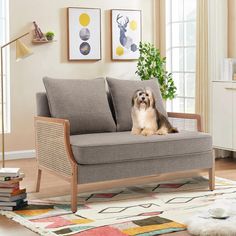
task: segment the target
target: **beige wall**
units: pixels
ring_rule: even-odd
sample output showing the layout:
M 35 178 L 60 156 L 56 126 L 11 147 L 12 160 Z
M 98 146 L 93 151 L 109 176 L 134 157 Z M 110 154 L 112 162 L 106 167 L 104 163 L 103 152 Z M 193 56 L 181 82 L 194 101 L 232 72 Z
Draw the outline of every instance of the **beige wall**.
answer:
M 228 0 L 228 57 L 231 57 L 236 58 L 236 1 L 234 0 Z
M 36 21 L 43 31 L 53 30 L 56 34 L 56 38 L 57 42 L 49 44 L 39 45 L 35 46 L 30 43 L 31 37 L 24 38 L 24 43 L 29 44 L 32 48 L 34 53 L 31 57 L 16 63 L 15 60 L 15 48 L 11 47 L 11 79 L 10 83 L 11 91 L 11 133 L 6 135 L 6 145 L 7 151 L 12 151 L 34 149 L 33 119 L 35 112 L 35 93 L 38 91 L 43 91 L 42 77 L 46 75 L 57 78 L 71 78 L 76 79 L 81 78 L 93 78 L 99 76 L 109 76 L 127 78 L 134 77 L 134 73 L 136 69 L 136 62 L 112 62 L 110 59 L 111 50 L 109 9 L 142 9 L 142 15 L 143 25 L 142 36 L 144 41 L 154 42 L 154 35 L 153 31 L 154 25 L 153 21 L 154 15 L 154 0 L 96 0 L 84 0 L 80 1 L 76 0 L 19 0 L 10 0 L 10 38 L 13 38 L 24 33 L 32 29 L 32 21 Z M 67 62 L 67 37 L 66 14 L 66 7 L 90 7 L 102 9 L 102 60 L 97 62 L 84 63 L 80 62 Z

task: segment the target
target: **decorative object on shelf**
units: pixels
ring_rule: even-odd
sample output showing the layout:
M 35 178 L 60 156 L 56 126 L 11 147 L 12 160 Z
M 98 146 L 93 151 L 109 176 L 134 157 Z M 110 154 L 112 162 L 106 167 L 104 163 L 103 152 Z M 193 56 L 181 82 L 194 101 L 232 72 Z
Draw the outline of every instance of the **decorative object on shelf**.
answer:
M 39 27 L 36 23 L 35 20 L 33 23 L 35 28 L 34 29 L 34 41 L 47 41 L 47 39 L 44 35 Z
M 101 60 L 101 10 L 94 8 L 78 8 L 70 7 L 67 9 L 68 15 L 68 60 Z
M 52 39 L 54 39 L 55 33 L 51 31 L 49 31 L 44 35 L 39 27 L 36 23 L 35 21 L 33 22 L 34 26 L 34 39 L 33 37 L 32 43 L 37 44 L 41 44 L 54 42 L 56 41 Z
M 141 39 L 141 27 L 142 29 L 141 10 L 121 10 L 115 9 L 111 11 L 111 15 L 112 37 L 112 60 L 137 60 L 139 57 L 139 53 L 138 46 Z
M 48 31 L 45 35 L 48 41 L 52 41 L 54 39 L 55 33 L 51 31 Z
M 16 60 L 19 61 L 19 60 L 31 55 L 32 53 L 32 51 L 25 45 L 20 41 L 18 40 L 28 35 L 29 33 L 29 32 L 20 36 L 5 44 L 1 46 L 1 115 L 3 119 L 1 119 L 2 137 L 2 167 L 5 167 L 5 138 L 4 119 L 4 114 L 5 116 L 4 107 L 4 91 L 3 72 L 4 74 L 3 67 L 3 49 L 9 45 L 15 42 L 16 42 Z
M 148 80 L 154 78 L 158 80 L 163 100 L 172 99 L 175 97 L 177 88 L 176 87 L 171 73 L 168 73 L 165 68 L 166 63 L 166 59 L 165 57 L 161 57 L 160 52 L 153 44 L 140 42 L 139 47 L 140 56 L 138 60 L 137 67 L 137 71 L 135 72 L 141 79 L 142 80 Z

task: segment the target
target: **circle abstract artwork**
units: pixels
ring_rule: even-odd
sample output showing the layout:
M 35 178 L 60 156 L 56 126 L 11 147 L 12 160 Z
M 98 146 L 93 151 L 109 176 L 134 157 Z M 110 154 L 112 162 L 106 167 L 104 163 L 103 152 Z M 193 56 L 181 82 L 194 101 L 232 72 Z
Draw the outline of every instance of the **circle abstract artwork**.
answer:
M 87 42 L 83 42 L 80 46 L 80 50 L 81 54 L 86 55 L 88 55 L 90 53 L 91 47 Z
M 84 13 L 82 13 L 79 17 L 79 21 L 81 25 L 85 27 L 86 26 L 88 26 L 90 22 L 90 18 L 88 14 Z
M 81 40 L 86 41 L 90 38 L 90 32 L 88 28 L 82 28 L 79 33 L 79 35 L 81 39 Z

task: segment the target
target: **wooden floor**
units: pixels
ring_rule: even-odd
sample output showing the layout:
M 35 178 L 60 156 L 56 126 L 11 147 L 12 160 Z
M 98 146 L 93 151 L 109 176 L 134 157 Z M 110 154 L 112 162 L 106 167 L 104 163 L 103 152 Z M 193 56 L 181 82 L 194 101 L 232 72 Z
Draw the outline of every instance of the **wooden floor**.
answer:
M 28 198 L 31 199 L 43 197 L 64 195 L 69 193 L 69 184 L 63 180 L 56 177 L 48 173 L 43 172 L 40 193 L 35 193 L 36 167 L 36 160 L 32 159 L 23 160 L 7 161 L 6 166 L 9 167 L 20 167 L 24 172 L 26 176 L 23 182 L 22 181 L 22 186 L 26 187 L 28 194 Z M 0 236 L 33 236 L 37 235 L 37 234 L 8 219 L 0 215 Z M 236 159 L 226 158 L 228 159 L 220 159 L 216 161 L 216 176 L 226 178 L 233 180 L 236 180 Z M 185 236 L 190 235 L 181 231 L 180 233 L 170 234 L 166 234 L 166 236 L 170 235 L 173 236 Z M 95 185 L 92 187 L 100 189 L 102 186 L 105 188 L 110 185 L 103 184 L 101 185 Z M 153 181 L 153 178 L 146 177 L 144 182 Z M 129 185 L 136 182 L 133 179 L 129 184 Z M 85 191 L 90 188 L 85 186 L 84 189 Z M 125 184 L 127 185 L 127 180 Z M 111 184 L 114 186 L 114 183 Z

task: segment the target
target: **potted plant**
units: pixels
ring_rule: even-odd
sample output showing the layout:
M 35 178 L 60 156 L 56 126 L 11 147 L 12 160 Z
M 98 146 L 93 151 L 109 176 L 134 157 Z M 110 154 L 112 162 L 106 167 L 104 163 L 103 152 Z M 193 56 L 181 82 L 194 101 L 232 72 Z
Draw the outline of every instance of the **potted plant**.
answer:
M 45 34 L 45 35 L 48 41 L 49 39 L 49 41 L 53 40 L 55 35 L 54 32 L 50 31 Z
M 159 49 L 156 48 L 153 44 L 140 42 L 139 47 L 140 56 L 138 60 L 137 67 L 137 71 L 135 72 L 141 79 L 142 80 L 148 80 L 154 78 L 158 80 L 162 96 L 164 100 L 170 99 L 171 100 L 175 97 L 177 88 L 176 87 L 171 73 L 168 73 L 165 68 L 166 64 L 166 59 L 165 57 L 161 57 Z

